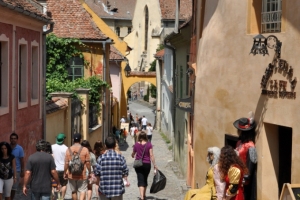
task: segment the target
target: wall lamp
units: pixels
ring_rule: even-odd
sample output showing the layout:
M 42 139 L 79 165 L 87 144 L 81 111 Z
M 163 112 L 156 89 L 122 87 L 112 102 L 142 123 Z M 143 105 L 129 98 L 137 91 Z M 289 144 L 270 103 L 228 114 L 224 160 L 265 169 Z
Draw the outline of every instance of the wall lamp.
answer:
M 124 69 L 126 78 L 127 77 L 131 76 L 130 75 L 131 69 L 128 63 L 128 61 L 125 68 Z
M 253 44 L 250 54 L 252 53 L 254 55 L 258 54 L 262 54 L 264 57 L 267 53 L 269 56 L 267 47 L 271 49 L 274 49 L 278 59 L 279 58 L 280 58 L 281 53 L 281 49 L 282 43 L 276 36 L 272 35 L 271 35 L 266 38 L 263 35 L 259 34 L 253 38 Z
M 193 73 L 194 75 L 194 70 L 193 69 L 189 67 L 186 72 L 186 74 L 190 77 Z

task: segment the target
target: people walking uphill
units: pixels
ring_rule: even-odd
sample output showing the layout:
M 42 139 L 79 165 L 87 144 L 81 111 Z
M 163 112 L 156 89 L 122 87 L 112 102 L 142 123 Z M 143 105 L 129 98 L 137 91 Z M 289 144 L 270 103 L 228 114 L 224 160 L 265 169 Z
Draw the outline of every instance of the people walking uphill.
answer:
M 149 142 L 151 142 L 152 138 L 153 127 L 152 127 L 151 123 L 148 123 L 146 128 L 147 132 L 147 137 Z
M 81 143 L 82 146 L 87 148 L 89 151 L 90 157 L 91 173 L 90 177 L 92 181 L 93 175 L 94 177 L 93 169 L 96 165 L 97 164 L 96 161 L 96 157 L 92 150 L 92 149 L 89 142 L 87 140 L 83 140 Z M 91 200 L 92 196 L 92 192 L 93 184 L 89 181 L 88 180 L 87 193 L 87 200 Z M 86 174 L 87 176 L 87 178 L 89 178 L 88 174 Z M 86 173 L 88 173 L 88 170 L 86 170 Z
M 24 157 L 24 151 L 22 147 L 18 144 L 18 136 L 16 133 L 12 133 L 10 136 L 10 145 L 12 150 L 12 154 L 15 156 L 16 166 L 16 180 L 13 185 L 11 192 L 11 199 L 14 199 L 15 194 L 19 187 L 20 182 L 20 178 L 23 178 L 24 176 L 24 170 L 25 166 Z
M 225 200 L 244 200 L 243 183 L 243 175 L 247 175 L 248 174 L 248 170 L 243 162 L 238 156 L 234 149 L 230 146 L 226 146 L 221 149 L 221 152 L 219 160 L 219 168 L 221 179 L 225 181 L 226 182 L 226 186 L 223 198 Z
M 46 148 L 47 142 L 44 140 L 39 140 L 36 144 L 36 148 L 37 152 L 29 156 L 26 166 L 25 176 L 24 177 L 23 190 L 23 194 L 27 196 L 27 185 L 30 181 L 31 199 L 34 200 L 46 199 L 50 199 L 52 189 L 52 185 L 51 180 L 52 178 L 56 181 L 57 185 L 57 190 L 60 190 L 60 184 L 58 175 L 55 169 L 55 165 L 53 157 L 48 153 L 45 152 L 47 147 Z
M 107 149 L 105 153 L 98 158 L 96 167 L 94 172 L 96 176 L 100 179 L 99 188 L 99 194 L 100 200 L 122 200 L 125 192 L 125 187 L 123 182 L 123 178 L 129 185 L 129 183 L 127 179 L 129 170 L 128 170 L 125 158 L 120 154 L 117 153 L 114 149 L 116 145 L 116 139 L 112 136 L 108 136 L 105 141 L 105 144 Z
M 202 188 L 198 189 L 192 189 L 187 192 L 184 200 L 223 200 L 225 186 L 225 182 L 220 179 L 219 169 L 218 164 L 220 153 L 220 149 L 217 147 L 209 147 L 207 151 L 208 152 L 207 157 L 207 161 L 209 162 L 210 166 L 207 172 L 206 179 L 206 183 Z
M 157 171 L 157 167 L 155 163 L 155 158 L 153 152 L 153 148 L 152 144 L 148 141 L 146 133 L 142 131 L 138 136 L 137 143 L 134 145 L 132 154 L 130 155 L 137 160 L 142 159 L 142 166 L 135 168 L 135 169 L 137 176 L 138 185 L 140 194 L 140 198 L 141 200 L 145 200 L 146 198 L 146 190 L 148 185 L 148 181 L 147 181 L 151 168 L 151 161 L 154 166 L 154 170 L 155 168 Z
M 79 200 L 84 200 L 85 198 L 87 188 L 87 173 L 88 177 L 91 173 L 90 158 L 89 150 L 87 148 L 80 145 L 81 139 L 81 134 L 77 133 L 75 133 L 73 137 L 73 140 L 74 144 L 66 150 L 66 153 L 64 169 L 65 178 L 68 178 L 68 182 L 72 193 L 72 198 L 73 200 L 77 200 L 77 192 L 81 193 L 80 194 Z M 88 173 L 85 172 L 88 170 Z
M 241 118 L 237 120 L 233 123 L 234 127 L 238 130 L 239 140 L 237 144 L 236 149 L 238 152 L 241 159 L 247 167 L 249 172 L 248 174 L 244 176 L 244 194 L 245 200 L 256 200 L 257 196 L 256 190 L 257 186 L 256 181 L 257 156 L 257 154 L 255 146 L 255 142 L 256 132 L 255 133 L 256 124 L 254 120 L 254 116 L 253 112 L 249 112 L 249 117 L 247 118 Z
M 66 188 L 68 180 L 64 178 L 64 167 L 66 150 L 69 148 L 64 144 L 65 140 L 66 137 L 64 133 L 59 133 L 56 138 L 56 144 L 54 144 L 50 147 L 52 147 L 52 151 L 56 167 L 56 171 L 57 171 L 61 186 L 61 198 L 64 198 L 66 193 Z
M 144 115 L 142 119 L 141 118 L 142 130 L 146 130 L 147 123 L 147 119 Z
M 0 145 L 1 150 L 0 153 L 0 199 L 2 200 L 2 196 L 4 196 L 6 200 L 10 200 L 11 198 L 11 191 L 13 184 L 16 180 L 16 167 L 15 158 L 13 154 L 12 155 L 12 150 L 10 146 L 7 142 L 1 142 Z

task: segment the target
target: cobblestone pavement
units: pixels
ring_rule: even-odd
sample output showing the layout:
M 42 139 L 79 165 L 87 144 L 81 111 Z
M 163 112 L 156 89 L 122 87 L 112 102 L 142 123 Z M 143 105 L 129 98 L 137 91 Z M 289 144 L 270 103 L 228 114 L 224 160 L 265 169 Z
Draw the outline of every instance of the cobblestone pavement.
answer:
M 163 172 L 167 179 L 167 183 L 165 189 L 155 194 L 150 194 L 150 188 L 152 183 L 153 175 L 153 166 L 148 178 L 148 185 L 146 193 L 147 200 L 183 200 L 184 198 L 186 185 L 184 180 L 179 172 L 177 163 L 173 161 L 172 156 L 172 151 L 168 150 L 168 146 L 162 138 L 160 134 L 157 130 L 153 130 L 153 136 L 152 141 L 154 154 L 157 166 L 159 170 Z M 129 170 L 129 175 L 128 179 L 130 183 L 130 187 L 126 187 L 125 195 L 124 193 L 123 198 L 125 200 L 137 200 L 139 196 L 139 190 L 137 186 L 137 179 L 136 174 L 133 167 L 132 167 L 134 159 L 131 158 L 132 148 L 133 142 L 132 144 L 131 136 L 128 136 L 126 143 L 120 145 L 120 149 L 122 153 L 126 159 Z M 138 111 L 139 116 L 145 115 L 148 120 L 153 124 L 154 124 L 155 115 L 153 111 L 154 107 L 146 103 L 136 101 L 134 102 L 130 102 L 129 106 L 131 111 L 133 115 Z M 27 197 L 19 190 L 15 196 L 14 200 L 30 200 L 30 191 Z M 72 199 L 69 192 L 64 199 Z M 97 199 L 94 195 L 93 199 Z

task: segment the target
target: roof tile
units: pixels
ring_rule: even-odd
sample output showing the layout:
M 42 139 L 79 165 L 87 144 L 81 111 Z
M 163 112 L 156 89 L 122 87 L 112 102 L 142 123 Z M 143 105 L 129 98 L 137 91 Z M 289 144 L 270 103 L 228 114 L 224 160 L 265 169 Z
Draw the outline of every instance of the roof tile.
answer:
M 96 40 L 101 39 L 108 39 L 100 30 L 93 21 L 91 17 L 87 12 L 82 6 L 78 0 L 47 0 L 47 10 L 51 15 L 55 23 L 53 32 L 56 36 L 64 38 L 90 39 Z
M 161 11 L 162 19 L 175 19 L 176 1 L 177 0 L 159 0 L 160 2 Z M 180 0 L 180 14 L 179 18 L 182 19 L 188 19 L 192 14 L 192 0 Z
M 117 19 L 125 19 L 132 20 L 136 3 L 136 0 L 125 0 L 109 1 L 111 5 L 110 4 L 110 8 L 107 7 L 107 1 L 105 0 L 85 0 L 85 2 L 100 18 Z M 114 8 L 117 8 L 117 12 L 114 12 L 110 11 Z

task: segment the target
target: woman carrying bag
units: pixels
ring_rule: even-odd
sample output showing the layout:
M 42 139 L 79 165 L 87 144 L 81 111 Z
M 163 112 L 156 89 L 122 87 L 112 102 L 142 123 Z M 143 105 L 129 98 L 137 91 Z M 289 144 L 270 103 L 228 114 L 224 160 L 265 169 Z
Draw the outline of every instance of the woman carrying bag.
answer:
M 142 131 L 138 136 L 137 142 L 135 144 L 133 148 L 132 157 L 134 158 L 135 156 L 135 160 L 139 160 L 141 159 L 143 164 L 139 167 L 136 167 L 135 170 L 137 175 L 138 185 L 140 193 L 140 200 L 142 200 L 147 199 L 145 195 L 148 184 L 147 180 L 151 169 L 151 161 L 153 164 L 155 169 L 157 170 L 157 166 L 155 164 L 155 160 L 153 152 L 153 148 L 152 143 L 148 142 L 147 135 L 146 133 Z

